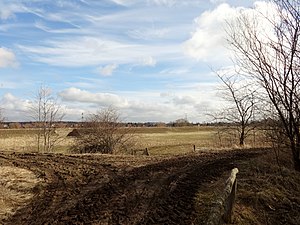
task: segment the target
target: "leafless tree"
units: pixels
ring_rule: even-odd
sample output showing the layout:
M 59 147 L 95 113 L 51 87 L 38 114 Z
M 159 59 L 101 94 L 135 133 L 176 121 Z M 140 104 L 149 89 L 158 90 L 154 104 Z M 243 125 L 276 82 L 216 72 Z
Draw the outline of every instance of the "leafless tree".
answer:
M 121 152 L 130 150 L 131 151 L 135 143 L 134 137 L 131 129 L 124 127 L 120 119 L 119 114 L 116 109 L 110 108 L 99 110 L 97 113 L 89 115 L 84 123 L 84 127 L 80 131 L 80 136 L 76 138 L 75 144 L 72 148 L 72 151 L 79 153 L 96 153 L 111 154 L 115 153 L 119 151 Z
M 224 86 L 222 89 L 222 98 L 226 101 L 227 105 L 216 115 L 213 115 L 214 119 L 220 122 L 223 122 L 229 126 L 224 126 L 227 133 L 232 131 L 238 134 L 238 140 L 240 146 L 244 146 L 246 138 L 247 138 L 252 130 L 255 129 L 254 119 L 255 113 L 255 109 L 257 105 L 257 100 L 255 94 L 255 92 L 249 83 L 238 81 L 237 75 L 230 75 L 226 74 L 216 73 L 222 82 Z
M 236 62 L 239 67 L 262 87 L 275 110 L 276 116 L 280 122 L 284 134 L 286 138 L 293 157 L 294 165 L 295 169 L 300 171 L 300 135 L 299 131 L 300 115 L 300 107 L 299 103 L 300 91 L 300 47 L 299 43 L 300 27 L 300 0 L 291 1 L 287 0 L 270 0 L 270 7 L 274 8 L 275 13 L 270 13 L 267 15 L 257 12 L 252 16 L 242 11 L 240 17 L 234 22 L 230 22 L 230 26 L 227 26 L 228 40 L 232 48 L 235 52 Z
M 59 136 L 55 133 L 55 123 L 59 122 L 63 119 L 64 115 L 61 105 L 57 101 L 52 95 L 50 87 L 41 86 L 36 94 L 32 103 L 30 106 L 30 114 L 31 118 L 35 121 L 38 129 L 37 138 L 37 147 L 38 151 L 47 152 L 52 151 L 54 147 L 60 140 Z
M 3 110 L 4 109 L 0 108 L 0 123 L 3 123 L 5 119 L 3 114 Z

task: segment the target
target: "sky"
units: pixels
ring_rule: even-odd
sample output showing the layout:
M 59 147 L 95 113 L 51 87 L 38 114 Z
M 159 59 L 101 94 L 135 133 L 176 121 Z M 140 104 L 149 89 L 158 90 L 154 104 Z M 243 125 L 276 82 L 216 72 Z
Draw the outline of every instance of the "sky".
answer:
M 119 111 L 123 120 L 130 122 L 168 122 L 187 117 L 191 122 L 209 122 L 210 118 L 206 115 L 219 109 L 224 104 L 218 93 L 219 81 L 214 71 L 231 66 L 230 52 L 226 46 L 224 25 L 225 21 L 236 16 L 239 10 L 266 6 L 264 1 L 228 0 L 87 0 L 0 0 L 0 104 L 6 121 L 25 121 L 30 120 L 28 109 L 35 95 L 41 86 L 48 86 L 65 110 L 64 120 L 80 121 L 82 114 L 87 115 L 103 108 L 114 107 Z

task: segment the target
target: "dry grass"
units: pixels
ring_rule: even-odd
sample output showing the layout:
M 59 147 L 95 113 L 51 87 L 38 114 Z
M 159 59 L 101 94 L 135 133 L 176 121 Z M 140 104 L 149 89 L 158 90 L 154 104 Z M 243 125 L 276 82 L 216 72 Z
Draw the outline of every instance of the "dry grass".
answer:
M 211 131 L 207 131 L 185 132 L 178 132 L 174 131 L 159 133 L 149 133 L 139 134 L 140 140 L 142 140 L 140 144 L 142 148 L 148 148 L 151 155 L 184 154 L 193 151 L 193 144 L 198 148 L 203 147 L 207 147 L 212 146 L 213 143 L 210 141 L 213 139 L 214 133 Z
M 214 203 L 219 197 L 224 188 L 225 182 L 229 175 L 229 173 L 228 172 L 221 174 L 223 175 L 219 177 L 209 183 L 205 184 L 197 194 L 196 192 L 196 196 L 194 200 L 195 204 L 196 215 L 197 215 L 195 219 L 194 224 L 206 224 L 207 221 L 209 217 L 211 210 L 214 206 Z
M 132 129 L 136 136 L 138 141 L 137 146 L 138 149 L 143 149 L 148 148 L 151 155 L 172 155 L 185 154 L 193 151 L 195 145 L 197 150 L 227 149 L 231 148 L 240 147 L 236 145 L 237 141 L 237 137 L 226 136 L 226 134 L 218 135 L 218 127 L 204 126 L 195 127 L 150 127 Z M 27 152 L 36 152 L 37 148 L 36 146 L 37 142 L 36 135 L 38 130 L 32 129 L 2 129 L 0 132 L 0 145 L 2 151 Z M 59 153 L 68 153 L 74 142 L 74 138 L 66 136 L 73 129 L 64 128 L 55 130 L 59 136 L 60 142 L 55 145 L 54 152 Z M 249 137 L 246 147 L 261 146 L 262 141 L 257 138 L 256 143 L 253 143 L 253 137 Z
M 234 224 L 299 224 L 300 218 L 300 179 L 299 172 L 296 172 L 293 168 L 291 158 L 288 151 L 281 151 L 279 166 L 275 158 L 275 154 L 271 151 L 267 154 L 250 160 L 250 162 L 241 164 L 239 166 L 240 172 L 238 175 L 238 183 L 237 202 L 234 213 L 235 217 Z
M 238 141 L 238 137 L 226 134 L 227 133 L 218 134 L 218 127 L 202 126 L 204 127 L 170 128 L 148 128 L 148 132 L 144 127 L 138 134 L 140 141 L 140 148 L 148 148 L 151 155 L 173 155 L 184 154 L 189 153 L 193 151 L 195 145 L 197 151 L 206 151 L 230 149 L 236 148 L 240 149 L 242 147 L 237 145 Z M 260 147 L 264 147 L 268 145 L 261 139 L 262 135 L 258 135 L 258 132 L 254 138 L 252 134 L 247 138 L 245 148 Z
M 37 150 L 37 130 L 35 129 L 0 129 L 0 141 L 1 151 L 25 152 L 36 152 Z M 54 151 L 59 153 L 66 152 L 68 148 L 72 145 L 73 141 L 73 139 L 71 138 L 67 138 L 67 134 L 72 130 L 70 129 L 57 129 L 57 136 L 58 134 L 60 140 L 57 144 Z
M 237 174 L 238 184 L 236 203 L 234 207 L 233 224 L 244 225 L 265 225 L 282 224 L 298 225 L 300 220 L 300 174 L 294 170 L 289 151 L 283 149 L 280 154 L 279 165 L 272 150 L 266 150 L 266 154 L 244 161 L 235 162 L 235 166 L 239 168 L 239 173 Z M 197 217 L 194 224 L 205 224 L 208 218 L 210 212 L 209 208 L 213 207 L 213 203 L 218 197 L 223 190 L 225 182 L 228 177 L 228 172 L 211 183 L 204 184 L 204 188 L 200 188 L 203 190 L 196 195 L 195 202 Z
M 233 224 L 243 225 L 256 224 L 254 225 L 283 224 L 298 225 L 300 220 L 300 173 L 294 170 L 290 151 L 287 149 L 280 149 L 279 160 L 277 161 L 276 156 L 273 150 L 271 149 L 266 150 L 266 154 L 253 158 L 248 161 L 238 162 L 236 164 L 240 171 L 237 175 L 238 181 L 237 199 L 234 210 L 234 219 Z M 208 191 L 200 195 L 202 203 L 203 204 L 209 205 L 211 201 L 217 194 L 218 190 L 222 190 L 218 185 L 218 181 L 212 184 L 208 184 Z
M 0 223 L 11 215 L 20 207 L 27 203 L 33 196 L 33 190 L 40 181 L 36 177 L 31 171 L 19 168 L 14 167 L 10 167 L 4 166 L 6 167 L 0 167 Z

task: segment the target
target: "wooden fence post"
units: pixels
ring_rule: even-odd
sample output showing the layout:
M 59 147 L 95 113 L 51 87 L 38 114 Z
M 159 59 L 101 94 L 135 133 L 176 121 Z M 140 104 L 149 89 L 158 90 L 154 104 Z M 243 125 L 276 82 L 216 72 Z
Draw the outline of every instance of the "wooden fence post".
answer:
M 144 155 L 149 156 L 148 148 L 145 148 L 144 153 Z
M 207 222 L 208 225 L 219 225 L 223 223 L 223 222 L 227 223 L 231 223 L 232 221 L 232 215 L 235 199 L 237 188 L 237 183 L 236 174 L 238 173 L 238 169 L 234 167 L 231 172 L 230 177 L 227 179 L 224 191 L 214 203 L 211 213 Z
M 233 208 L 235 200 L 237 188 L 237 183 L 236 174 L 238 173 L 238 169 L 236 168 L 232 170 L 231 174 L 226 183 L 225 192 L 225 200 L 224 207 L 225 207 L 224 211 L 223 220 L 227 223 L 231 223 L 232 221 L 232 216 Z

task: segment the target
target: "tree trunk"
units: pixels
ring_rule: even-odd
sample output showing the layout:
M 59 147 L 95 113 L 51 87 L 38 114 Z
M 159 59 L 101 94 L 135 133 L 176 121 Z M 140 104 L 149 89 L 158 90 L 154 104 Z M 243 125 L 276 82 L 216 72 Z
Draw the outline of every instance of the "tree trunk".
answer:
M 299 156 L 296 160 L 294 157 L 294 169 L 299 172 L 300 172 L 300 161 Z
M 240 135 L 239 145 L 242 146 L 244 146 L 245 136 L 245 132 L 243 128 Z
M 300 145 L 298 144 L 293 148 L 295 149 L 292 149 L 293 156 L 294 168 L 295 170 L 300 172 Z

